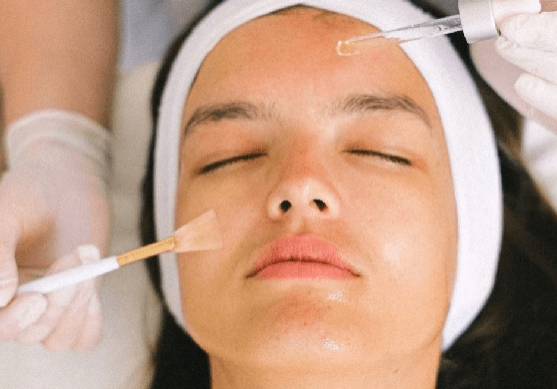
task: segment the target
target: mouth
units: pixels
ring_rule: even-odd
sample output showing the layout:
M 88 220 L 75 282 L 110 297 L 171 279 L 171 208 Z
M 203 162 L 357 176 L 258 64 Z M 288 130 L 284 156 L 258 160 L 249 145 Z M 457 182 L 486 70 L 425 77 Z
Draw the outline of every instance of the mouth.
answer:
M 297 235 L 276 241 L 264 252 L 249 273 L 247 278 L 280 279 L 306 278 L 315 279 L 338 279 L 358 277 L 354 269 L 341 259 L 338 248 L 325 240 L 309 235 Z

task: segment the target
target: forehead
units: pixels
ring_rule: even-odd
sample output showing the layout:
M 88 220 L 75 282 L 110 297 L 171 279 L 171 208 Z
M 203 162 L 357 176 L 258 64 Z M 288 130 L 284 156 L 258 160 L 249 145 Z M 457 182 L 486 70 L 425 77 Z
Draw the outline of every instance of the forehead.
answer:
M 227 99 L 242 99 L 259 91 L 259 98 L 268 100 L 270 95 L 263 95 L 263 91 L 275 91 L 274 96 L 299 96 L 300 90 L 313 96 L 311 102 L 315 103 L 315 97 L 320 95 L 324 100 L 343 91 L 347 94 L 370 92 L 380 94 L 393 92 L 419 101 L 424 109 L 436 113 L 436 107 L 428 87 L 419 72 L 398 45 L 383 45 L 365 55 L 341 58 L 336 52 L 337 42 L 354 36 L 378 31 L 374 26 L 344 15 L 318 9 L 298 6 L 273 13 L 253 20 L 237 28 L 225 36 L 209 54 L 202 65 L 188 96 L 184 117 L 188 117 L 196 106 L 220 103 Z

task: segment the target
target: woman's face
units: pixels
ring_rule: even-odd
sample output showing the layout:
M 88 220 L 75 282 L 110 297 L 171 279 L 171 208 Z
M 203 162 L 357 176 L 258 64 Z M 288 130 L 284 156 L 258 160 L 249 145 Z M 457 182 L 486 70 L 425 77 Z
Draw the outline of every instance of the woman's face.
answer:
M 455 206 L 448 157 L 438 112 L 430 90 L 410 60 L 397 45 L 384 45 L 365 55 L 342 58 L 335 53 L 336 41 L 374 30 L 369 26 L 342 16 L 309 9 L 298 9 L 253 20 L 227 35 L 205 59 L 185 105 L 176 217 L 177 227 L 211 208 L 216 211 L 225 245 L 221 250 L 179 255 L 179 265 L 184 316 L 189 333 L 214 360 L 218 359 L 263 366 L 297 366 L 302 357 L 306 365 L 335 364 L 351 368 L 357 363 L 387 364 L 394 360 L 418 360 L 427 357 L 438 358 L 443 326 L 451 295 L 456 258 L 457 235 Z

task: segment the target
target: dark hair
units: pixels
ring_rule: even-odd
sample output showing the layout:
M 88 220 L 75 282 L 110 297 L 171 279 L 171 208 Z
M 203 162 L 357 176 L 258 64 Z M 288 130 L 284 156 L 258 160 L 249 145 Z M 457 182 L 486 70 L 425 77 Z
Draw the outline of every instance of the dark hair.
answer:
M 503 240 L 495 286 L 485 306 L 472 324 L 442 356 L 437 385 L 438 389 L 499 388 L 557 388 L 557 217 L 530 176 L 520 156 L 521 116 L 502 100 L 479 76 L 473 66 L 468 53 L 468 46 L 461 35 L 453 34 L 451 39 L 475 79 L 486 106 L 497 137 L 504 192 L 504 225 Z M 155 372 L 152 388 L 210 388 L 210 373 L 207 355 L 177 324 L 165 308 L 161 333 L 154 356 Z M 180 47 L 191 31 L 191 26 L 179 36 L 170 48 L 158 75 L 152 96 L 151 107 L 154 126 L 146 175 L 143 184 L 143 205 L 141 219 L 141 233 L 144 244 L 155 242 L 153 191 L 153 172 L 154 142 L 161 96 L 172 64 Z M 152 281 L 158 293 L 162 296 L 157 258 L 147 262 Z M 440 13 L 428 8 L 435 16 Z M 413 0 L 416 4 L 423 7 L 418 0 Z

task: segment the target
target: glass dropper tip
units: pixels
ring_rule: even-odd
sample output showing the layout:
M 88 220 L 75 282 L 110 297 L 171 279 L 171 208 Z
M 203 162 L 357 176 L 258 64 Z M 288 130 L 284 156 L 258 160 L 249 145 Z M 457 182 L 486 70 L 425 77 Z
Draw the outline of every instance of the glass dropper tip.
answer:
M 350 40 L 347 40 L 343 41 L 338 41 L 336 48 L 337 54 L 341 56 L 350 56 L 354 55 L 359 54 L 356 47 L 357 45 L 353 42 Z

